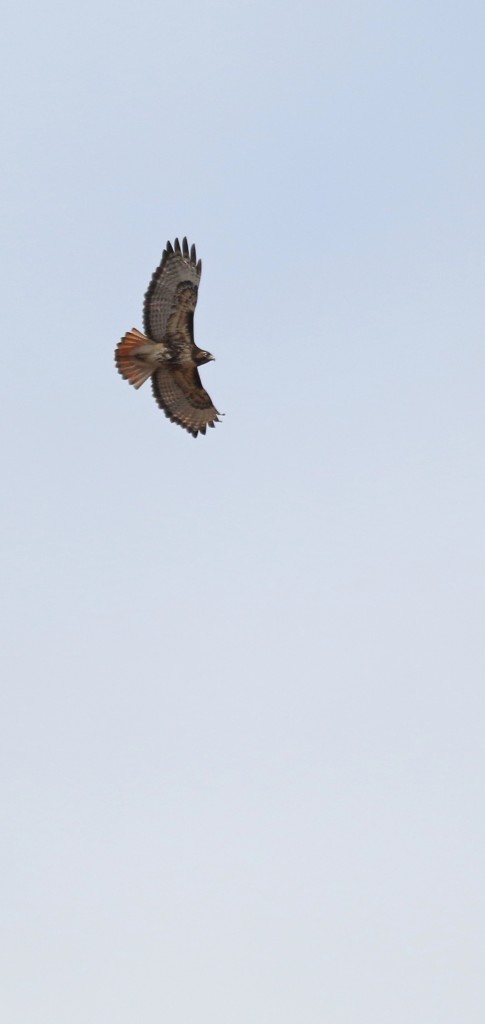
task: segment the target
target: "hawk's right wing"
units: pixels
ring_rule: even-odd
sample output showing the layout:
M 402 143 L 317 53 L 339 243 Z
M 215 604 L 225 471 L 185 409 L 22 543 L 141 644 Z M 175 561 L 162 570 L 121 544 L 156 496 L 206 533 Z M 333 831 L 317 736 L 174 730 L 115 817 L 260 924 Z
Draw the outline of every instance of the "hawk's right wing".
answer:
M 194 343 L 193 320 L 202 268 L 201 260 L 197 261 L 195 245 L 191 245 L 190 252 L 186 237 L 180 247 L 179 239 L 175 239 L 174 248 L 168 241 L 160 264 L 153 276 L 144 298 L 144 329 L 149 338 L 156 342 L 164 342 L 186 352 Z

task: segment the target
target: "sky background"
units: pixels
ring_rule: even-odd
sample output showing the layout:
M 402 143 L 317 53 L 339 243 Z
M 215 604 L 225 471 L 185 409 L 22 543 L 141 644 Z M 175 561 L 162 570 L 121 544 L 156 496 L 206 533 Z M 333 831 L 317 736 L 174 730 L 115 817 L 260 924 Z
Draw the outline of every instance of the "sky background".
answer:
M 4 500 L 2 509 L 1 906 L 1 1018 L 9 1024 L 327 1024 L 482 1024 L 485 1011 L 484 775 L 485 259 L 483 3 L 367 0 L 154 3 L 89 0 L 80 5 L 13 3 L 4 13 L 1 68 L 3 121 L 1 450 Z M 116 375 L 112 351 L 125 330 L 142 324 L 142 297 L 167 240 L 187 234 L 204 263 L 195 338 L 218 357 L 201 375 L 224 421 L 197 441 L 165 419 L 146 386 L 137 393 Z

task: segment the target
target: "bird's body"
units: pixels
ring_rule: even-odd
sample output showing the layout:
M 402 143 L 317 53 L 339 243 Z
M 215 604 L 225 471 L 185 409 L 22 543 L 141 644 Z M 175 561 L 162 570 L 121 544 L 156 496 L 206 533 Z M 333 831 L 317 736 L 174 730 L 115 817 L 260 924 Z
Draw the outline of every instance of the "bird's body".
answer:
M 219 420 L 219 414 L 202 385 L 197 367 L 214 359 L 213 355 L 195 345 L 193 323 L 202 266 L 201 261 L 197 262 L 195 246 L 189 248 L 185 237 L 181 247 L 177 238 L 173 246 L 168 242 L 159 266 L 153 275 L 144 299 L 144 335 L 135 328 L 123 337 L 115 350 L 115 360 L 119 373 L 137 389 L 151 376 L 153 394 L 158 404 L 170 420 L 180 425 L 195 437 L 200 433 L 205 434 L 207 426 L 214 427 Z

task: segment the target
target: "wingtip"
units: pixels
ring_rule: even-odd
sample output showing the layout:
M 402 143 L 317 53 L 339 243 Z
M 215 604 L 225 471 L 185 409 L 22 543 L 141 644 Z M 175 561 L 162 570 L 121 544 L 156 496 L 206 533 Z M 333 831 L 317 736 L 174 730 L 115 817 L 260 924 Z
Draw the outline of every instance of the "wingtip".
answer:
M 200 278 L 202 269 L 202 262 L 199 258 L 197 262 L 197 253 L 195 244 L 191 244 L 190 248 L 186 235 L 184 236 L 181 244 L 178 237 L 175 239 L 173 244 L 169 241 L 167 241 L 164 253 L 164 257 L 174 254 L 181 254 L 184 258 L 189 259 L 196 269 L 196 270 Z

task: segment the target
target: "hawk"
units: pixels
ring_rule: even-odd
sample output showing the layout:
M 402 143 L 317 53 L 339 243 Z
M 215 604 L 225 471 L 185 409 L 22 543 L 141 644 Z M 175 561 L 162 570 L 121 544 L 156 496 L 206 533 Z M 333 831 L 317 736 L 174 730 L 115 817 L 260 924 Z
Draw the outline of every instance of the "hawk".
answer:
M 193 323 L 202 265 L 197 259 L 195 245 L 189 249 L 187 239 L 183 237 L 182 248 L 177 237 L 173 245 L 168 241 L 160 263 L 154 273 L 144 298 L 144 334 L 134 328 L 121 339 L 115 351 L 115 362 L 120 375 L 137 389 L 151 376 L 154 399 L 168 418 L 182 427 L 195 437 L 200 433 L 205 435 L 207 426 L 214 427 L 220 415 L 202 385 L 197 367 L 215 359 L 213 355 L 195 345 Z

